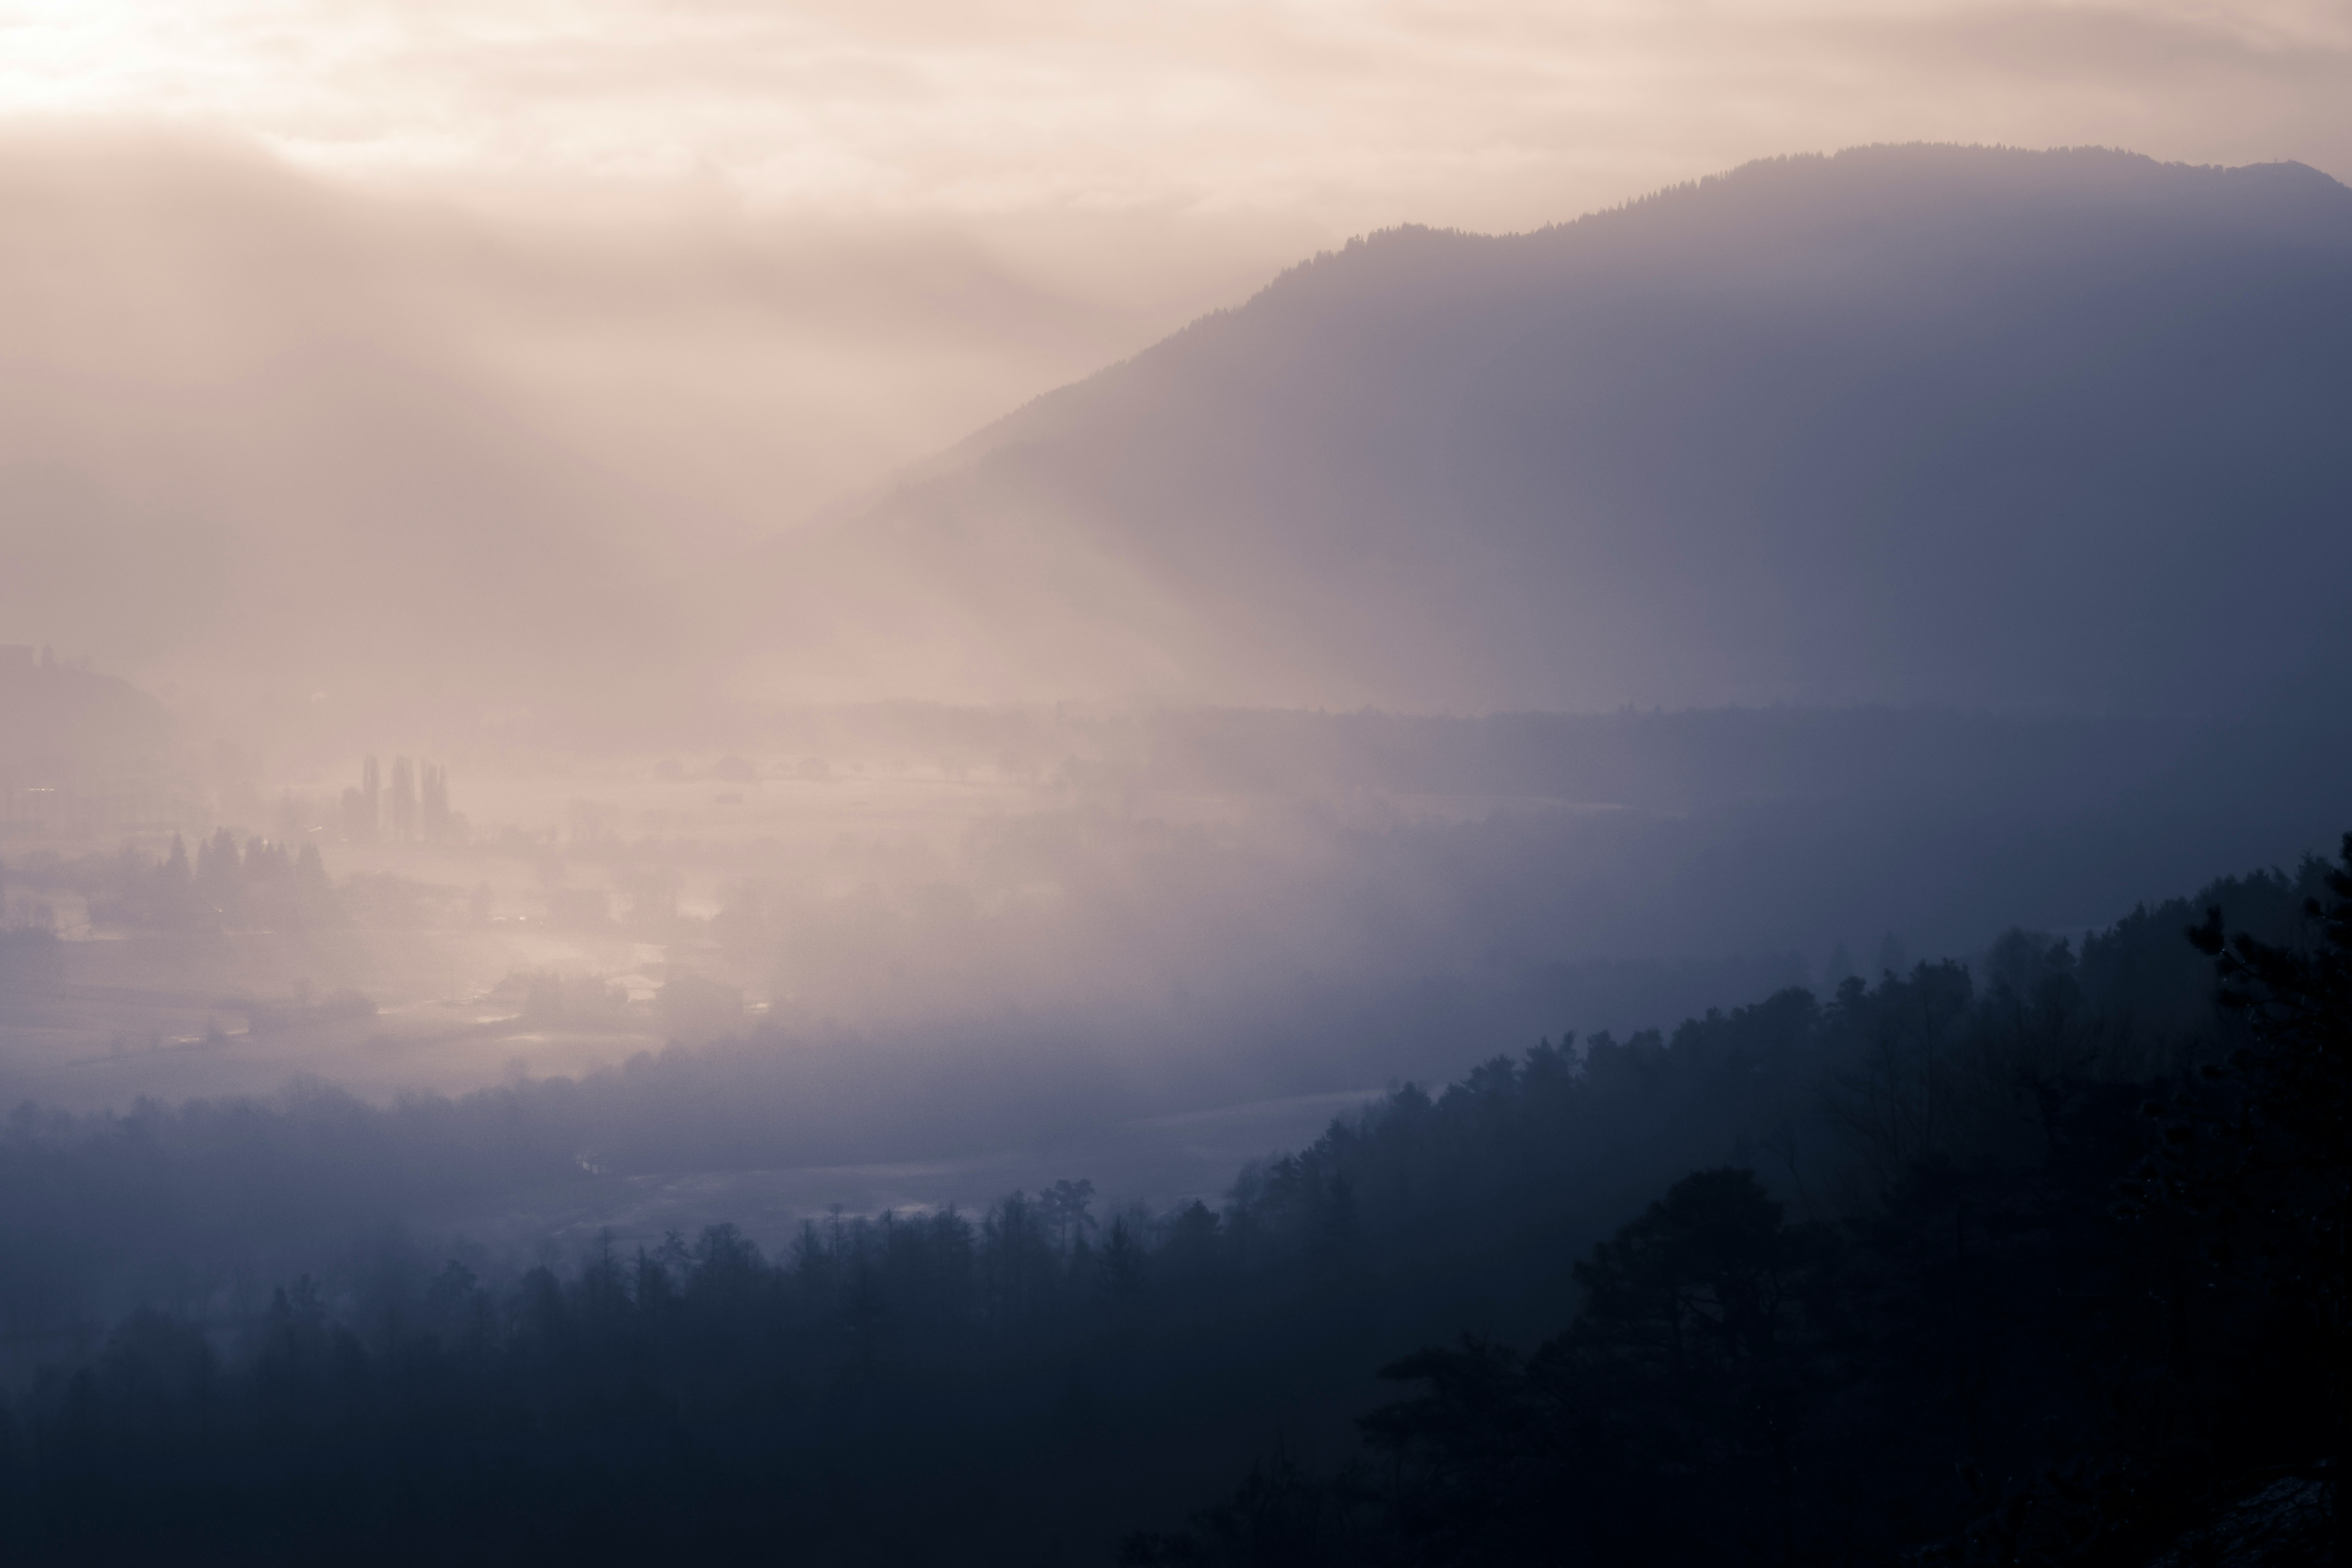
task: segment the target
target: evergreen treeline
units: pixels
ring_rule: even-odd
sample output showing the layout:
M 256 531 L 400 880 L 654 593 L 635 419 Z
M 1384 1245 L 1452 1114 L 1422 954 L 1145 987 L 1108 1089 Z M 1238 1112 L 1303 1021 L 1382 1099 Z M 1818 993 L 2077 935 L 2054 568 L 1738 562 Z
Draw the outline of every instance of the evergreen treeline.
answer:
M 1130 1537 L 1128 1563 L 1466 1564 L 1895 1562 L 1942 1564 L 2342 1562 L 2347 1535 L 2336 1503 L 2352 1397 L 2352 1280 L 2345 1249 L 2352 1194 L 2352 834 L 2298 944 L 2231 933 L 2218 904 L 2186 937 L 2219 962 L 2226 1016 L 2182 1036 L 2147 1027 L 2172 1011 L 2086 1007 L 2083 979 L 2103 961 L 2145 987 L 2131 941 L 2092 941 L 2078 968 L 2061 947 L 2009 940 L 1984 996 L 1954 966 L 1921 966 L 1906 982 L 1847 983 L 1818 1022 L 1801 995 L 1766 1005 L 1844 1040 L 1818 1085 L 1822 1123 L 1843 1133 L 1829 1204 L 1804 1182 L 1790 1132 L 1766 1141 L 1800 1207 L 1776 1197 L 1756 1169 L 1727 1166 L 1687 1174 L 1574 1266 L 1581 1303 L 1570 1324 L 1529 1351 L 1476 1333 L 1391 1361 L 1381 1375 L 1411 1391 L 1359 1420 L 1368 1458 L 1327 1477 L 1277 1459 L 1181 1532 Z M 1538 1057 L 1488 1124 L 1507 1141 L 1535 1084 L 1569 1082 Z M 1780 1077 L 1768 1035 L 1748 1036 L 1746 1063 L 1768 1093 Z M 1712 1029 L 1687 1027 L 1657 1062 L 1687 1065 Z M 1387 1170 L 1404 1172 L 1412 1139 L 1383 1125 Z
M 79 862 L 43 867 L 47 878 L 75 886 L 86 897 L 92 923 L 161 929 L 217 929 L 226 925 L 290 929 L 341 923 L 343 915 L 316 845 L 306 841 L 298 847 L 253 836 L 241 843 L 229 829 L 223 828 L 200 840 L 193 857 L 177 833 L 167 854 L 158 860 L 127 844 L 113 857 L 84 856 Z
M 1562 1041 L 1488 1063 L 1434 1098 L 1407 1085 L 1303 1151 L 1250 1170 L 1225 1207 L 1101 1215 L 1083 1181 L 963 1214 L 835 1218 L 769 1258 L 731 1227 L 499 1277 L 388 1237 L 323 1283 L 304 1276 L 208 1316 L 147 1309 L 49 1353 L 16 1392 L 0 1441 L 0 1551 L 20 1560 L 612 1561 L 1109 1562 L 1244 1563 L 1981 1562 L 2140 1563 L 2246 1494 L 2311 1503 L 2344 1410 L 2345 1050 L 2352 992 L 2352 840 L 2343 871 L 2234 880 L 2072 945 L 2014 932 L 1974 967 L 1938 963 L 1688 1021 L 1670 1035 Z M 0 1192 L 66 1191 L 173 1161 L 120 1129 L 19 1119 Z M 247 1108 L 249 1136 L 300 1173 L 289 1113 Z M 349 1134 L 395 1143 L 427 1124 L 346 1104 Z M 1167 1527 L 1239 1479 L 1230 1500 Z

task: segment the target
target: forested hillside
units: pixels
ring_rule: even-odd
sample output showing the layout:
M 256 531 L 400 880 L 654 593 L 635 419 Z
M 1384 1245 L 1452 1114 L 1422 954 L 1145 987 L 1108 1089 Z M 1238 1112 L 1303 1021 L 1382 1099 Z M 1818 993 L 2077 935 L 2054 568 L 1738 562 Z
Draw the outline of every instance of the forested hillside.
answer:
M 245 1197 L 316 1183 L 370 1145 L 430 1178 L 472 1112 L 252 1107 L 79 1120 L 20 1113 L 0 1141 L 0 1277 L 17 1373 L 0 1432 L 0 1543 L 14 1560 L 696 1561 L 1360 1563 L 1894 1561 L 2139 1563 L 2264 1489 L 2316 1508 L 2342 1440 L 2347 965 L 2352 962 L 2352 841 L 2344 868 L 2238 878 L 2070 943 L 2015 931 L 1978 958 L 1775 997 L 1630 1039 L 1566 1037 L 1489 1063 L 1434 1097 L 1407 1084 L 1306 1148 L 1246 1171 L 1224 1207 L 1102 1213 L 1083 1179 L 960 1212 L 833 1216 L 770 1258 L 730 1226 L 500 1274 L 487 1258 L 430 1252 L 395 1230 L 356 1239 L 329 1273 L 241 1282 L 102 1323 L 41 1292 L 79 1276 L 58 1260 L 132 1246 L 107 1194 L 182 1193 L 177 1226 L 226 1226 Z
M 1301 264 L 1247 302 L 1012 415 L 835 526 L 790 536 L 739 576 L 776 682 L 809 695 L 920 689 L 981 699 L 1085 697 L 1477 711 L 1801 702 L 1929 702 L 2002 709 L 2237 711 L 2251 695 L 2288 704 L 2336 689 L 2352 653 L 2318 583 L 2341 580 L 2352 466 L 2335 427 L 2352 386 L 2352 191 L 2302 165 L 2194 169 L 2109 152 L 1880 146 L 1759 163 L 1576 221 L 1510 236 L 1397 228 Z

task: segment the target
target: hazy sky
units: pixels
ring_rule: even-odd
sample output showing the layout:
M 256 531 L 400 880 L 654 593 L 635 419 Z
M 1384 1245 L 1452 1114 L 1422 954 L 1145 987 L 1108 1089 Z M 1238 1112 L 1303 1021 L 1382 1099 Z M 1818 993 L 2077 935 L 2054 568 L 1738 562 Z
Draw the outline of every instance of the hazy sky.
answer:
M 114 636 L 72 568 L 74 539 L 184 537 L 200 516 L 222 574 L 359 516 L 495 518 L 530 554 L 581 532 L 669 558 L 780 528 L 1045 390 L 1118 358 L 1348 235 L 1402 222 L 1524 229 L 1766 155 L 1898 140 L 2113 145 L 2195 162 L 2297 159 L 2352 177 L 2352 6 L 2336 0 L 2051 4 L 1920 0 L 0 0 L 0 349 L 22 405 L 1 428 L 0 534 L 52 565 L 0 597 L 0 641 L 65 637 L 104 656 L 164 653 L 161 620 L 128 601 Z
M 445 181 L 715 192 L 796 211 L 936 214 L 1241 211 L 1305 217 L 1337 233 L 1409 219 L 1481 227 L 1525 226 L 1763 154 L 1893 139 L 2118 144 L 2171 159 L 2238 162 L 2289 156 L 2352 174 L 2352 9 L 2336 0 L 2129 0 L 2107 5 L 1913 0 L 1759 0 L 1648 4 L 1503 0 L 839 0 L 799 5 L 748 0 L 11 0 L 0 9 L 0 105 L 20 113 L 131 115 L 240 132 L 322 170 Z

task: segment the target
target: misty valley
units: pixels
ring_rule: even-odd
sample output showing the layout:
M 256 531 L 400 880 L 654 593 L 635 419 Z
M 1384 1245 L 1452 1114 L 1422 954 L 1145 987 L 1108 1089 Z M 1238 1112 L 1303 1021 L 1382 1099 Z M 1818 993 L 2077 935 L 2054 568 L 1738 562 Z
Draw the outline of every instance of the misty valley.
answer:
M 200 798 L 89 791 L 12 818 L 1 955 L 12 1117 L 0 1139 L 13 1529 L 31 1553 L 205 1552 L 735 1556 L 1156 1562 L 1701 1561 L 1937 1543 L 1938 1561 L 2014 1560 L 2020 1541 L 2138 1551 L 2198 1520 L 2205 1491 L 2150 1501 L 2151 1467 L 2296 1462 L 2329 1419 L 2290 1388 L 2167 1383 L 2182 1324 L 2142 1301 L 2193 1287 L 2209 1357 L 2289 1356 L 2295 1293 L 2225 1266 L 2294 1238 L 2231 1233 L 2198 1186 L 2252 1182 L 2227 1120 L 2263 1083 L 2230 1066 L 2263 1030 L 2217 1003 L 2212 965 L 2186 937 L 2208 909 L 2285 951 L 2347 929 L 2317 861 L 2164 897 L 2159 876 L 2315 835 L 2346 770 L 2334 736 L 2238 725 L 2103 725 L 1807 709 L 1450 721 L 1244 711 L 1108 715 L 890 709 L 798 715 L 793 747 L 476 783 L 399 760 L 340 789 L 223 788 L 257 828 L 100 830 L 110 800 L 194 812 Z M 2242 767 L 2274 776 L 2263 841 L 2233 818 Z M 2109 1213 L 2152 1157 L 2170 1162 L 2141 1213 Z M 2095 1325 L 2038 1304 L 2052 1285 L 2101 1302 Z M 1655 1362 L 1684 1312 L 1702 1373 Z M 2202 1262 L 2166 1276 L 2187 1227 Z
M 444 394 L 471 373 L 316 284 L 353 380 L 320 399 L 317 440 L 384 443 L 381 467 L 159 455 L 175 512 L 109 468 L 104 423 L 0 428 L 0 1562 L 1341 1565 L 2056 1563 L 2137 1568 L 2341 1563 L 2352 1204 L 2352 192 L 2301 164 L 2200 168 L 2112 153 L 1906 146 L 1768 162 L 1524 235 L 1393 229 L 1351 244 L 789 528 L 677 543 L 559 428 Z M 212 172 L 314 262 L 331 226 L 274 172 Z M 325 371 L 255 350 L 235 362 L 292 407 Z M 3 234 L 0 261 L 42 289 L 80 286 Z M 166 253 L 209 220 L 194 200 L 146 230 Z M 70 380 L 37 343 L 0 348 L 31 380 Z M 89 183 L 144 212 L 120 151 Z

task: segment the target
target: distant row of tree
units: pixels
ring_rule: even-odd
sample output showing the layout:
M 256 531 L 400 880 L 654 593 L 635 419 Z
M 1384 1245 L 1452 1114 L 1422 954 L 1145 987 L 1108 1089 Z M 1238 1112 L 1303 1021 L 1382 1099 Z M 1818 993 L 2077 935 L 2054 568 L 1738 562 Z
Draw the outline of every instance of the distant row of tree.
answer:
M 88 903 L 92 923 L 158 929 L 197 929 L 239 926 L 297 928 L 341 924 L 344 916 L 315 843 L 298 846 L 249 836 L 241 843 L 231 831 L 224 827 L 198 842 L 194 857 L 176 833 L 169 852 L 159 859 L 126 845 L 113 860 L 89 866 Z

